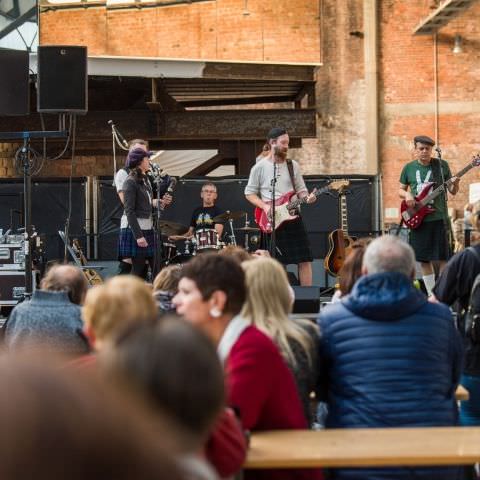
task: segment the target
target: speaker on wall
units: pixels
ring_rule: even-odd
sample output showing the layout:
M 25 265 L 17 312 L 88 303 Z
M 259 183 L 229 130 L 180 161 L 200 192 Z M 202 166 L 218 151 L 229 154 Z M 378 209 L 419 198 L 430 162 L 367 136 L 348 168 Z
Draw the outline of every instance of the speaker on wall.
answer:
M 88 109 L 88 84 L 87 61 L 87 48 L 83 46 L 38 46 L 38 83 L 37 108 L 38 112 L 63 113 L 86 113 Z
M 29 55 L 27 51 L 23 51 L 6 49 L 0 49 L 0 115 L 29 115 Z

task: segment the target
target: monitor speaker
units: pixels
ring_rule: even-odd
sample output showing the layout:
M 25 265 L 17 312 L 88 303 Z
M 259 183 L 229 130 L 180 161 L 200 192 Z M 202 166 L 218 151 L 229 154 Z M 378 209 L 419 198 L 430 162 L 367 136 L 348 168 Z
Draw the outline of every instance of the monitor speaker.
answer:
M 321 288 L 318 286 L 292 286 L 295 294 L 295 300 L 293 308 L 293 313 L 302 313 L 317 314 L 320 309 L 320 304 Z
M 38 46 L 38 85 L 37 108 L 38 112 L 63 113 L 76 113 L 85 114 L 88 109 L 88 85 L 87 62 L 87 48 L 83 46 Z
M 27 51 L 0 49 L 0 115 L 25 115 L 29 114 L 29 55 Z

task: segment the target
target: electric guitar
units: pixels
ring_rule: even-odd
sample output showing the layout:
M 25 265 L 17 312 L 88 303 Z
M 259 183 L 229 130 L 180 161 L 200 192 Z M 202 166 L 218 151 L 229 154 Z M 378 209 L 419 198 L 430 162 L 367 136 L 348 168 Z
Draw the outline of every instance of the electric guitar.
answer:
M 341 228 L 335 230 L 330 233 L 328 238 L 329 244 L 329 250 L 324 260 L 324 268 L 331 276 L 337 276 L 339 271 L 342 267 L 346 258 L 350 252 L 352 243 L 356 240 L 356 237 L 351 237 L 348 233 L 348 224 L 347 209 L 346 194 L 342 191 L 339 192 L 340 208 L 339 214 L 340 216 L 339 223 Z
M 275 202 L 274 212 L 275 218 L 275 231 L 285 222 L 294 220 L 299 217 L 297 210 L 299 206 L 306 203 L 306 198 L 291 200 L 295 193 L 294 191 L 290 191 L 278 198 Z M 271 213 L 267 216 L 264 210 L 256 207 L 254 213 L 256 223 L 258 224 L 262 232 L 267 233 L 272 233 L 272 222 Z M 338 180 L 330 183 L 320 189 L 314 188 L 312 192 L 316 197 L 331 190 L 338 190 L 344 186 L 348 185 L 349 182 L 345 180 Z M 264 202 L 271 205 L 272 202 Z
M 435 208 L 431 205 L 429 203 L 440 194 L 445 191 L 445 188 L 450 181 L 448 180 L 443 184 L 432 190 L 434 183 L 428 183 L 417 196 L 414 197 L 415 201 L 415 205 L 412 207 L 408 207 L 405 200 L 402 201 L 401 206 L 401 214 L 402 220 L 409 229 L 416 229 L 421 225 L 425 217 L 435 211 Z M 480 154 L 476 154 L 469 164 L 455 175 L 458 179 L 473 168 L 480 165 Z

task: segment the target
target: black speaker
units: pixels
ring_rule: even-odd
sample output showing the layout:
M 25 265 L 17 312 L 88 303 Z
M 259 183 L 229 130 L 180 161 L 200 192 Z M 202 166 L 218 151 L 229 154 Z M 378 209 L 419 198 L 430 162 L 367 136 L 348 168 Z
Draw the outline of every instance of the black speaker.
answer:
M 293 313 L 304 313 L 315 314 L 319 312 L 320 308 L 320 300 L 321 288 L 318 286 L 292 286 L 295 294 L 295 300 L 293 308 Z
M 38 46 L 38 83 L 37 108 L 38 112 L 63 113 L 76 113 L 85 114 L 88 109 L 88 85 L 87 62 L 87 48 L 83 46 Z
M 0 49 L 0 115 L 25 115 L 29 114 L 29 55 L 27 51 Z

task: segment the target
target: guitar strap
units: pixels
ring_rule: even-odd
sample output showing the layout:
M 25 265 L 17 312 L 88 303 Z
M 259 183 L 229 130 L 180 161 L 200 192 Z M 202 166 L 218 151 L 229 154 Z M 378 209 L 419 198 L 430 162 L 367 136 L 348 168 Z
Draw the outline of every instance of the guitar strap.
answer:
M 287 166 L 289 174 L 293 188 L 294 192 L 297 193 L 296 190 L 294 179 L 294 174 L 293 163 L 291 159 L 287 159 Z

